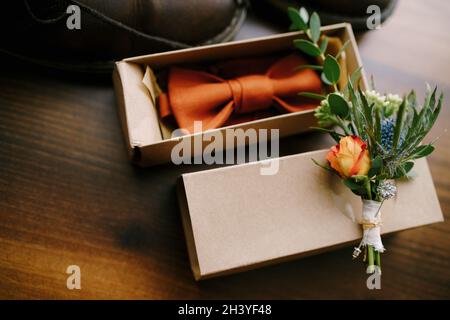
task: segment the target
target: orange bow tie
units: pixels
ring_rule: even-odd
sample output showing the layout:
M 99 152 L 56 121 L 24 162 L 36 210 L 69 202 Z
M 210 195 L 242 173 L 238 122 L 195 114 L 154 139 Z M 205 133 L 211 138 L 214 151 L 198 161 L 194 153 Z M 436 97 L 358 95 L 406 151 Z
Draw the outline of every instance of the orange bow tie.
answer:
M 226 65 L 225 72 L 233 74 L 242 74 L 233 79 L 226 80 L 212 74 L 205 72 L 174 67 L 170 69 L 168 80 L 168 93 L 159 95 L 159 110 L 162 120 L 172 114 L 180 127 L 192 133 L 194 121 L 202 121 L 202 129 L 206 130 L 223 126 L 230 122 L 233 115 L 240 116 L 251 113 L 256 113 L 275 105 L 288 112 L 294 112 L 314 108 L 318 105 L 298 95 L 299 92 L 305 91 L 319 93 L 321 92 L 321 81 L 318 75 L 311 69 L 296 70 L 296 68 L 307 63 L 300 55 L 292 54 L 268 65 L 268 59 L 260 59 L 259 67 L 265 64 L 266 73 L 248 73 L 249 65 L 246 65 L 245 60 L 235 60 Z

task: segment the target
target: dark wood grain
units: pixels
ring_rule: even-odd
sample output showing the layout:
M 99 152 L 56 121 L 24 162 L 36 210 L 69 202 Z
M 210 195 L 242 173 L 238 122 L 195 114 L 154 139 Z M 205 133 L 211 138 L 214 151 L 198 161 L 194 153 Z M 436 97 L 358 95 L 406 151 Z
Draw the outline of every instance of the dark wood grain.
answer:
M 411 87 L 423 93 L 427 81 L 440 87 L 448 97 L 442 115 L 429 138 L 441 136 L 436 143 L 437 149 L 429 159 L 440 202 L 447 220 L 442 223 L 401 232 L 384 240 L 388 250 L 383 257 L 383 275 L 382 290 L 370 291 L 366 288 L 362 264 L 350 260 L 351 248 L 257 270 L 198 283 L 194 281 L 190 269 L 175 193 L 175 180 L 181 173 L 206 169 L 202 166 L 181 166 L 167 165 L 146 169 L 135 168 L 128 162 L 117 114 L 115 97 L 110 80 L 59 74 L 5 59 L 0 64 L 0 298 L 151 298 L 155 299 L 236 298 L 450 298 L 450 171 L 450 139 L 446 130 L 449 126 L 450 70 L 449 1 L 402 1 L 394 15 L 382 29 L 360 36 L 358 40 L 367 72 L 374 75 L 379 90 L 403 93 Z M 283 155 L 310 150 L 327 145 L 328 141 L 318 134 L 307 134 L 282 140 L 281 150 Z M 66 287 L 66 267 L 72 264 L 80 265 L 82 275 L 82 289 L 70 291 Z M 249 20 L 239 37 L 271 32 L 270 28 L 256 29 L 258 24 Z

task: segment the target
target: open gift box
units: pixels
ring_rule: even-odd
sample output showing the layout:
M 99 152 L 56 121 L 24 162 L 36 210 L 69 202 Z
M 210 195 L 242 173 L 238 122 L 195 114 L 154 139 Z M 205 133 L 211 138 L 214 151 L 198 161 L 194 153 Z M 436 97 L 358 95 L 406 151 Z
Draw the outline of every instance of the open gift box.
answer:
M 209 63 L 231 59 L 257 57 L 289 51 L 294 51 L 293 40 L 305 37 L 302 31 L 283 34 L 248 40 L 155 54 L 129 58 L 117 62 L 113 78 L 117 96 L 122 124 L 130 157 L 134 163 L 144 166 L 154 165 L 169 162 L 171 158 L 171 150 L 183 139 L 191 139 L 195 136 L 202 135 L 202 132 L 171 138 L 170 129 L 165 126 L 160 119 L 157 109 L 158 86 L 149 78 L 145 86 L 143 81 L 147 66 L 155 73 L 171 66 L 200 63 Z M 239 129 L 279 129 L 279 137 L 296 134 L 310 130 L 311 126 L 317 126 L 314 114 L 314 109 L 292 113 L 282 114 L 211 130 L 218 130 L 224 137 L 226 128 Z M 342 68 L 350 75 L 361 66 L 361 62 L 352 30 L 349 24 L 343 23 L 323 27 L 322 30 L 325 35 L 339 38 L 342 43 L 350 42 L 345 51 Z M 366 79 L 362 73 L 360 85 L 363 90 L 366 86 Z

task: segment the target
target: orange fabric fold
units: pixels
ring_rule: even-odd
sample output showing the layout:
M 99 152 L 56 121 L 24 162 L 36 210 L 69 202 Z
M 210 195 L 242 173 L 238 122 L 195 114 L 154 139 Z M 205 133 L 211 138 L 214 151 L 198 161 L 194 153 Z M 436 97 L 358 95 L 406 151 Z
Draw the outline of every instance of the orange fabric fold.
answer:
M 260 115 L 264 115 L 271 106 L 275 106 L 286 112 L 295 112 L 313 108 L 318 105 L 308 99 L 298 96 L 298 93 L 303 91 L 321 93 L 321 81 L 316 72 L 310 69 L 296 69 L 300 66 L 306 64 L 305 60 L 297 54 L 292 54 L 278 60 L 263 58 L 259 60 L 254 58 L 252 63 L 248 63 L 244 60 L 237 60 L 228 62 L 224 73 L 235 75 L 234 78 L 227 79 L 202 71 L 174 67 L 169 70 L 167 92 L 159 95 L 159 112 L 162 119 L 173 116 L 180 128 L 193 132 L 194 121 L 202 121 L 203 130 L 217 128 L 232 123 L 244 122 L 251 115 L 256 118 Z M 254 70 L 265 70 L 259 73 Z M 253 72 L 249 73 L 250 68 Z

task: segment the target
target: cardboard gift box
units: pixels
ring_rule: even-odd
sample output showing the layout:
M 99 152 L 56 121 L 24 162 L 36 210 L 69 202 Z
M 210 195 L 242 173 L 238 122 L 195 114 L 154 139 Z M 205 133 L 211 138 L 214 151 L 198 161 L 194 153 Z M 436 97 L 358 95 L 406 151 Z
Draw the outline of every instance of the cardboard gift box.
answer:
M 359 242 L 362 236 L 361 226 L 351 220 L 352 214 L 355 218 L 360 214 L 362 205 L 359 197 L 355 195 L 335 176 L 315 165 L 311 158 L 323 163 L 328 150 L 321 150 L 269 160 L 278 161 L 279 171 L 273 175 L 260 175 L 260 168 L 267 163 L 256 162 L 185 174 L 180 177 L 177 185 L 179 201 L 191 265 L 196 280 L 241 271 L 318 253 Z M 414 179 L 397 181 L 398 193 L 396 198 L 384 202 L 381 210 L 383 219 L 382 230 L 384 234 L 428 224 L 444 220 L 426 160 L 418 159 L 414 167 L 416 175 Z M 351 264 L 352 250 L 348 250 L 348 257 Z
M 142 80 L 148 66 L 155 74 L 159 70 L 175 65 L 202 63 L 207 63 L 229 59 L 255 57 L 293 50 L 293 40 L 305 37 L 302 31 L 247 40 L 213 45 L 136 57 L 125 59 L 116 63 L 113 79 L 118 100 L 119 112 L 130 157 L 133 162 L 143 166 L 154 165 L 171 161 L 171 149 L 183 139 L 193 140 L 204 133 L 189 134 L 182 137 L 171 138 L 168 131 L 160 121 L 156 107 L 158 91 L 153 79 L 148 78 L 145 86 Z M 279 129 L 280 137 L 296 134 L 309 130 L 311 126 L 317 126 L 313 110 L 279 115 L 208 131 L 219 131 L 224 137 L 226 128 L 241 129 L 245 130 L 249 128 L 260 129 Z M 342 67 L 349 75 L 361 65 L 358 50 L 350 24 L 344 23 L 322 27 L 323 33 L 329 36 L 337 37 L 344 43 L 348 40 L 349 44 L 345 51 L 345 58 Z M 362 89 L 366 88 L 366 80 L 363 72 L 360 83 Z M 193 157 L 203 150 L 196 149 Z

